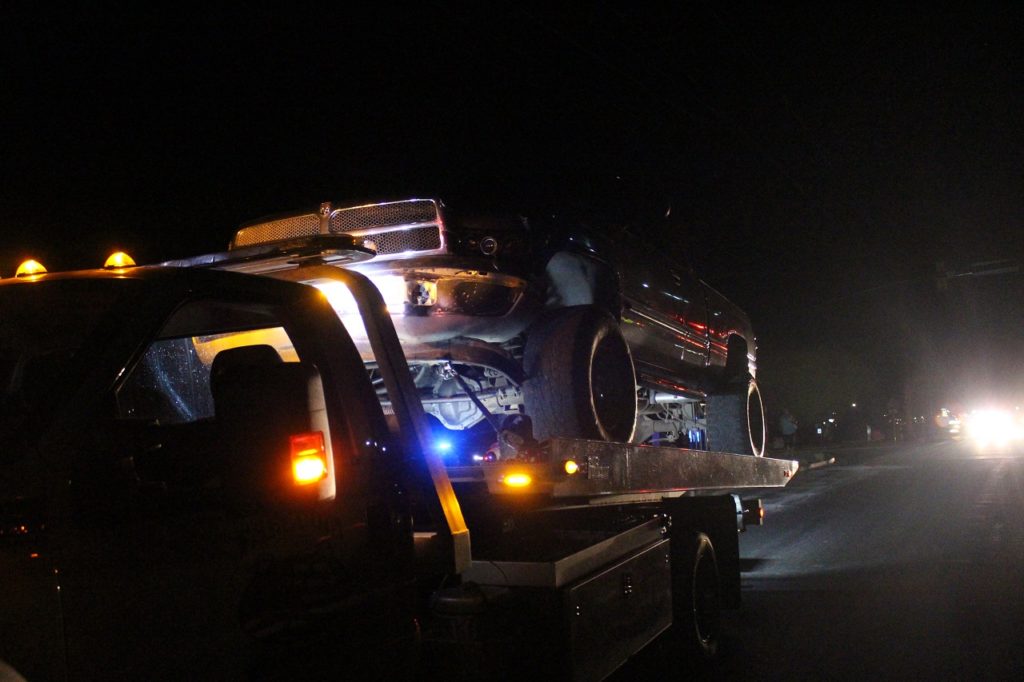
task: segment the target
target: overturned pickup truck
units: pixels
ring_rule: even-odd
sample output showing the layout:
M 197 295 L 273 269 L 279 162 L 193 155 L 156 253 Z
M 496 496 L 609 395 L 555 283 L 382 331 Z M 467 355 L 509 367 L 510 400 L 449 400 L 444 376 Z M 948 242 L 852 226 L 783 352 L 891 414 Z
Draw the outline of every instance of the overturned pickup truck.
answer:
M 756 345 L 748 316 L 697 277 L 690 266 L 652 248 L 641 227 L 623 227 L 602 233 L 556 215 L 535 219 L 515 215 L 482 217 L 458 214 L 436 199 L 414 199 L 355 206 L 321 205 L 318 209 L 274 216 L 241 226 L 229 247 L 240 254 L 263 246 L 329 234 L 357 236 L 376 256 L 350 267 L 367 275 L 381 291 L 398 332 L 426 410 L 448 431 L 520 429 L 526 438 L 576 437 L 763 455 L 765 435 L 762 404 L 755 379 Z M 356 318 L 353 302 L 324 282 L 323 289 L 344 319 Z

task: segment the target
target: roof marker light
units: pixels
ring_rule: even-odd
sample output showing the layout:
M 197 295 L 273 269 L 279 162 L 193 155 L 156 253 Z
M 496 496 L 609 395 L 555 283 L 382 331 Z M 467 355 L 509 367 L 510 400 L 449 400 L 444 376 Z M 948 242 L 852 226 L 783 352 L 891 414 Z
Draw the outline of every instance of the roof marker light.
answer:
M 16 277 L 26 277 L 46 273 L 47 271 L 43 265 L 34 259 L 28 259 L 21 263 L 17 269 L 16 273 Z
M 135 266 L 136 264 L 134 260 L 126 253 L 122 251 L 118 251 L 111 254 L 106 260 L 103 267 L 106 269 L 115 269 Z

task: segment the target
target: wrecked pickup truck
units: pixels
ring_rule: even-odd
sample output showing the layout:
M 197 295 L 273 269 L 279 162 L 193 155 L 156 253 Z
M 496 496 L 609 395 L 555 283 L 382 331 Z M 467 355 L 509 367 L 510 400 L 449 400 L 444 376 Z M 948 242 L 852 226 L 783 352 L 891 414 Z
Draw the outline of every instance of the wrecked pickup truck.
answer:
M 642 226 L 595 230 L 576 220 L 547 215 L 537 220 L 517 215 L 461 215 L 436 199 L 411 199 L 354 206 L 321 205 L 318 209 L 279 215 L 242 225 L 229 246 L 234 250 L 321 234 L 347 234 L 362 240 L 377 256 L 350 267 L 367 275 L 383 294 L 408 359 L 425 408 L 445 430 L 497 429 L 510 421 L 525 422 L 526 438 L 576 437 L 762 455 L 765 443 L 763 409 L 756 381 L 756 343 L 748 316 L 701 280 L 687 263 L 653 251 Z M 339 314 L 353 316 L 352 301 L 340 296 L 333 299 Z

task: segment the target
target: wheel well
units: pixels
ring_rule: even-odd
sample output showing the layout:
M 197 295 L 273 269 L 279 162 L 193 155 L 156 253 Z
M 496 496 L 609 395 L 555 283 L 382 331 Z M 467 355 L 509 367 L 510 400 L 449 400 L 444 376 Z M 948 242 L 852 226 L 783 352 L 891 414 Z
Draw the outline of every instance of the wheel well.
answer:
M 612 314 L 617 320 L 620 316 L 620 299 L 618 281 L 613 269 L 606 264 L 580 254 L 566 251 L 554 253 L 545 266 L 546 281 L 547 285 L 545 307 L 551 309 L 580 305 L 594 305 Z

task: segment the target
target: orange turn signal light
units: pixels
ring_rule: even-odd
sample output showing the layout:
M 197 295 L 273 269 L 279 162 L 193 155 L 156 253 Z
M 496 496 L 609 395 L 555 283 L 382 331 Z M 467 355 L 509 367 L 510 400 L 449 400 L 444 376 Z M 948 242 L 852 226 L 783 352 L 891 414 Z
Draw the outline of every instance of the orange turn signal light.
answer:
M 319 482 L 325 478 L 328 472 L 327 459 L 323 433 L 318 431 L 290 436 L 290 444 L 293 480 L 296 485 L 307 485 Z
M 564 462 L 563 467 L 566 474 L 572 475 L 577 473 L 580 469 L 579 465 L 575 460 L 569 459 Z
M 532 478 L 529 474 L 521 472 L 516 472 L 505 475 L 503 479 L 503 483 L 508 486 L 514 488 L 521 488 L 528 487 L 532 482 Z

